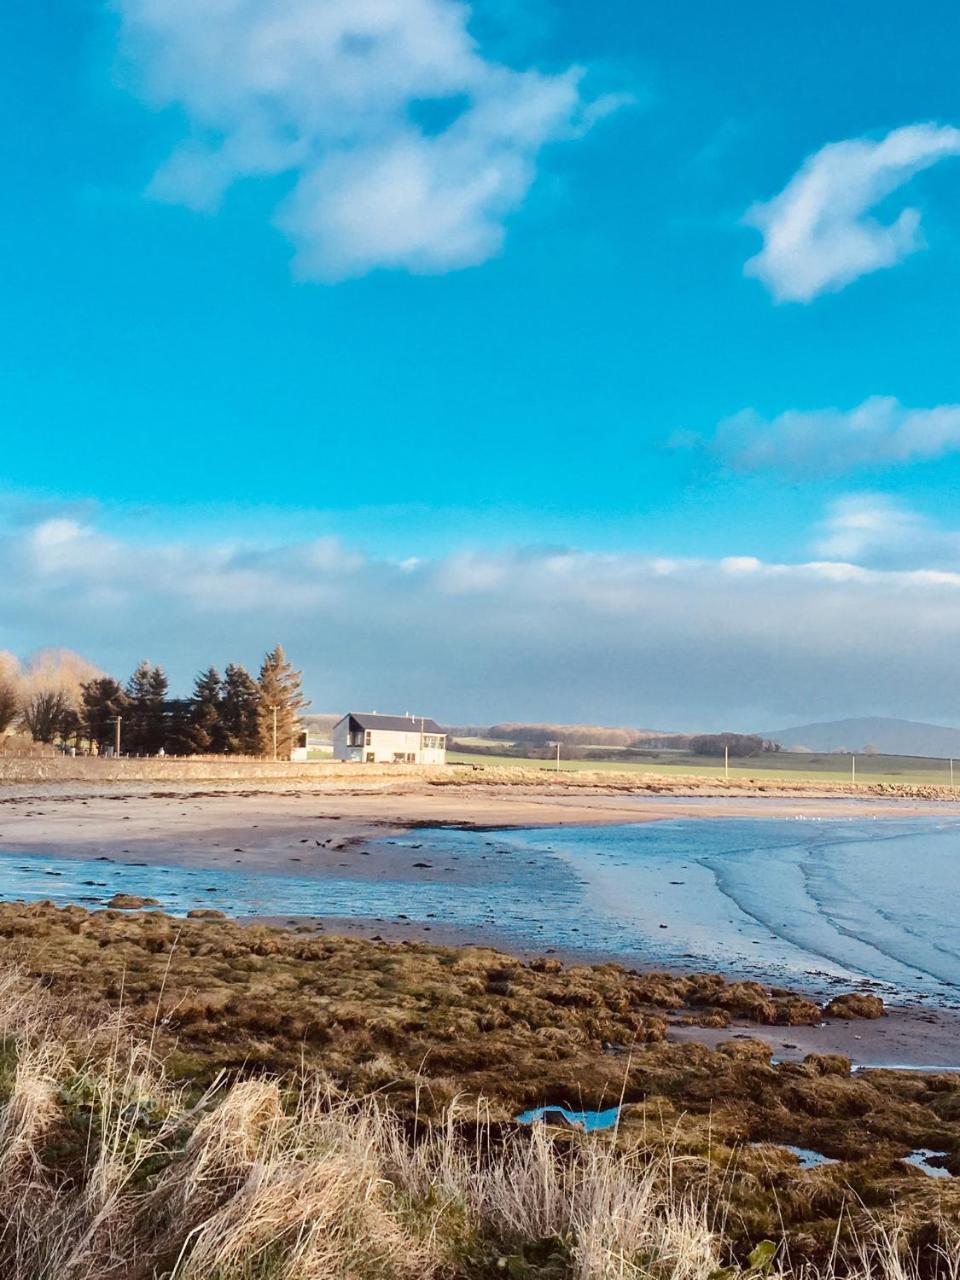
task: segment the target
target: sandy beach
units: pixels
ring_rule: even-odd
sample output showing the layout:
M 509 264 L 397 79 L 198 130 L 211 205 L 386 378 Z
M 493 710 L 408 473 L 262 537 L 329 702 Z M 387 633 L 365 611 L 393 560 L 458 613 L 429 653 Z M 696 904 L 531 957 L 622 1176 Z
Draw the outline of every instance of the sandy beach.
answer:
M 354 880 L 408 878 L 417 845 L 410 842 L 410 831 L 420 826 L 487 829 L 641 823 L 680 818 L 891 818 L 960 814 L 958 805 L 936 802 L 789 794 L 782 796 L 667 796 L 583 788 L 478 785 L 441 786 L 405 781 L 400 785 L 324 788 L 269 783 L 247 788 L 182 784 L 158 788 L 145 783 L 10 785 L 0 789 L 0 848 L 17 853 L 84 859 L 107 859 L 125 864 L 293 874 L 319 878 L 348 873 Z M 737 1036 L 761 1036 L 783 1060 L 800 1059 L 810 1052 L 843 1053 L 857 1063 L 947 1068 L 960 1066 L 960 1015 L 950 1010 L 895 1009 L 879 1023 L 839 1023 L 807 1028 L 758 1028 L 748 1024 L 719 1031 L 696 1027 L 673 1026 L 671 1039 L 714 1043 Z M 265 918 L 276 924 L 356 937 L 429 941 L 443 945 L 485 945 L 511 949 L 510 938 L 499 933 L 495 923 L 459 929 L 442 921 L 300 917 L 267 912 Z M 425 886 L 441 878 L 439 868 L 427 866 L 419 873 Z M 551 949 L 560 959 L 579 964 L 604 957 L 568 956 Z M 406 836 L 400 844 L 390 845 L 390 835 Z M 533 955 L 532 949 L 513 947 L 520 954 Z M 375 840 L 375 858 L 366 846 Z
M 201 788 L 190 784 L 113 783 L 85 786 L 70 783 L 14 784 L 0 787 L 0 847 L 18 851 L 84 857 L 135 853 L 138 859 L 165 864 L 215 867 L 229 864 L 254 869 L 277 869 L 293 856 L 302 862 L 301 871 L 324 872 L 343 863 L 343 851 L 361 841 L 420 826 L 491 828 L 614 824 L 711 817 L 901 818 L 926 815 L 960 815 L 958 802 L 825 795 L 820 792 L 753 795 L 656 794 L 639 789 L 629 793 L 576 786 L 458 785 L 439 786 L 407 781 L 354 788 L 261 783 L 249 788 L 210 783 Z

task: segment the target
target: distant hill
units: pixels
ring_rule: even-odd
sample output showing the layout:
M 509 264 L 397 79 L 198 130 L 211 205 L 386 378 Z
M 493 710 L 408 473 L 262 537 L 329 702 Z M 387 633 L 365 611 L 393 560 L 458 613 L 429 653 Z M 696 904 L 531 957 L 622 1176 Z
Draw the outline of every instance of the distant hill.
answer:
M 814 752 L 828 752 L 844 750 L 862 752 L 867 745 L 884 754 L 925 756 L 960 759 L 960 729 L 891 718 L 868 717 L 810 724 L 763 733 L 763 737 L 788 748 L 805 747 Z

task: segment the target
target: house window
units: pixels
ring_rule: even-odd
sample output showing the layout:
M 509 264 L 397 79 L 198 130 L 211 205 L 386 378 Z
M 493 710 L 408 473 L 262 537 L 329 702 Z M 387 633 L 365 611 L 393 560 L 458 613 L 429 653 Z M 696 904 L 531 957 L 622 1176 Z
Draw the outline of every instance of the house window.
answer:
M 369 747 L 372 743 L 372 732 L 368 730 L 369 731 L 365 731 L 364 738 L 364 745 Z

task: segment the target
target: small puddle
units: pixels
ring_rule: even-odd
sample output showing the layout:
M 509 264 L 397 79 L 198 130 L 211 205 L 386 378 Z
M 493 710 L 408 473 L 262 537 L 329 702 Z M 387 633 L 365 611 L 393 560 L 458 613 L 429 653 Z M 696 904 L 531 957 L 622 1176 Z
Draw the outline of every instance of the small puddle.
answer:
M 840 1163 L 836 1159 L 828 1157 L 815 1150 L 787 1144 L 784 1148 L 798 1159 L 801 1169 L 810 1169 Z
M 565 1122 L 569 1125 L 590 1132 L 608 1129 L 616 1125 L 620 1112 L 620 1107 L 616 1106 L 600 1111 L 575 1111 L 559 1106 L 545 1106 L 523 1112 L 515 1117 L 516 1122 L 523 1124 L 532 1124 L 536 1122 L 553 1123 Z
M 902 1162 L 908 1164 L 921 1170 L 929 1176 L 940 1179 L 948 1179 L 953 1176 L 946 1168 L 929 1163 L 931 1159 L 946 1158 L 950 1153 L 922 1148 L 913 1151 L 909 1156 L 903 1158 Z
M 775 1146 L 792 1154 L 798 1161 L 801 1169 L 810 1169 L 840 1163 L 836 1159 L 828 1157 L 818 1151 L 789 1144 L 777 1143 L 753 1143 L 749 1145 L 756 1147 L 763 1146 Z

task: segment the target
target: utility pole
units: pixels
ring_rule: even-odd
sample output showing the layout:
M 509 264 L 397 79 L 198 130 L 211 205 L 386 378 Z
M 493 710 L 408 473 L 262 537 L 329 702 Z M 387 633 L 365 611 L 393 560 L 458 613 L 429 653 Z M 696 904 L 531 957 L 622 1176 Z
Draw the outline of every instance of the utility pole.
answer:
M 276 762 L 278 758 L 278 709 L 275 704 L 272 709 L 273 717 L 273 761 Z
M 852 783 L 856 783 L 856 758 L 855 754 L 851 756 L 851 779 Z
M 560 757 L 561 745 L 560 741 L 557 741 L 556 746 L 556 771 L 559 772 L 560 770 Z

